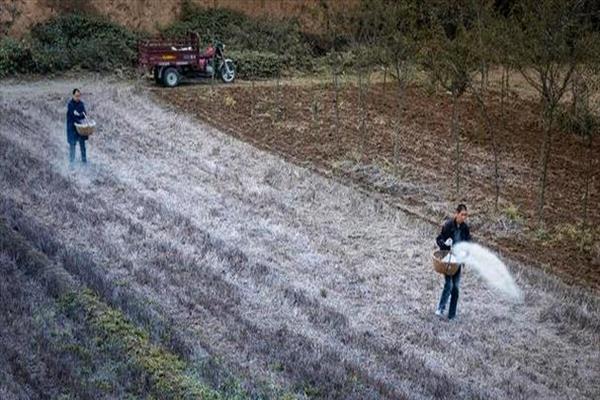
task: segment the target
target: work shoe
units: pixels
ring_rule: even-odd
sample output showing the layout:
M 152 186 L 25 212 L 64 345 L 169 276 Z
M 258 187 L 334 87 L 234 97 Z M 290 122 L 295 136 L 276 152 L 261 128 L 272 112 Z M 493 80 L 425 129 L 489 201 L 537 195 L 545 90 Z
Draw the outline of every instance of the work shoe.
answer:
M 435 312 L 436 315 L 439 316 L 443 316 L 443 310 L 437 309 Z

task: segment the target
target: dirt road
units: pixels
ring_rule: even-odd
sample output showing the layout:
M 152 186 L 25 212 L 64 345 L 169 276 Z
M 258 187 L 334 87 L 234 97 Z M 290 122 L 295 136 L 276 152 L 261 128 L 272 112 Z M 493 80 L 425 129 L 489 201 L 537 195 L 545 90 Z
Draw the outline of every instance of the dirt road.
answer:
M 508 262 L 525 296 L 524 304 L 514 304 L 489 291 L 471 270 L 464 273 L 458 321 L 449 323 L 432 314 L 443 282 L 432 270 L 429 257 L 436 231 L 429 225 L 388 206 L 370 196 L 283 161 L 154 102 L 144 89 L 103 79 L 99 80 L 20 83 L 3 82 L 0 98 L 0 214 L 22 230 L 47 256 L 61 262 L 45 245 L 40 232 L 50 232 L 51 239 L 78 256 L 78 266 L 70 269 L 76 278 L 92 287 L 99 278 L 108 283 L 101 295 L 110 297 L 125 289 L 169 317 L 186 342 L 197 344 L 197 351 L 187 355 L 193 363 L 206 356 L 218 359 L 239 377 L 251 392 L 274 393 L 269 386 L 316 398 L 598 398 L 600 394 L 600 299 L 580 289 L 570 288 L 542 272 Z M 64 123 L 65 106 L 73 86 L 80 86 L 89 112 L 101 127 L 88 143 L 89 166 L 69 169 Z M 135 311 L 123 305 L 123 312 L 136 321 Z

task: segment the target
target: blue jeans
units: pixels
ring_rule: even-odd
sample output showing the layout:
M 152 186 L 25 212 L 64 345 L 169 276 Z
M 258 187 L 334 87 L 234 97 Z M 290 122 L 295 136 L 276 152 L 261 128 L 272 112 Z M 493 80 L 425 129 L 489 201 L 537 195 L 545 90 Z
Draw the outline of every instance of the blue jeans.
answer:
M 78 142 L 80 146 L 81 156 L 81 160 L 84 164 L 85 163 L 87 162 L 86 155 L 86 151 L 85 140 L 79 138 L 76 142 L 72 143 L 69 143 L 69 160 L 72 164 L 73 163 L 75 159 L 75 155 L 76 145 Z
M 449 296 L 450 298 L 450 303 L 448 317 L 449 319 L 453 319 L 456 314 L 459 295 L 459 291 L 460 279 L 462 267 L 459 268 L 456 274 L 452 276 L 445 275 L 445 281 L 439 304 L 437 309 L 443 312 L 445 309 Z

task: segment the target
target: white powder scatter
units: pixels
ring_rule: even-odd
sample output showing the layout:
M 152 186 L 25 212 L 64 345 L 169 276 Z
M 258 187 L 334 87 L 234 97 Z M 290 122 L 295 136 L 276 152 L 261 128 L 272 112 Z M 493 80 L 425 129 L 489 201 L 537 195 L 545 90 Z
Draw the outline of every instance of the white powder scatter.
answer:
M 473 268 L 485 281 L 488 285 L 502 293 L 508 297 L 517 301 L 522 301 L 522 294 L 504 263 L 490 250 L 484 247 L 474 243 L 464 242 L 460 242 L 453 247 L 453 254 L 456 258 L 458 262 L 464 264 L 468 267 Z

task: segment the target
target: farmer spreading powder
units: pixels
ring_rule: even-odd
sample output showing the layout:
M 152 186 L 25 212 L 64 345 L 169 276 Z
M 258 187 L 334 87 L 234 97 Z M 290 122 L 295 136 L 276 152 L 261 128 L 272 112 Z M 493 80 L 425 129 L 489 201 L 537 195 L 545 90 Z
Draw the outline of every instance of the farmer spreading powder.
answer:
M 471 240 L 470 232 L 468 227 L 466 221 L 468 215 L 467 208 L 464 204 L 459 204 L 452 219 L 448 220 L 443 226 L 440 235 L 436 238 L 436 242 L 441 250 L 450 250 L 453 243 L 457 243 Z M 445 275 L 445 281 L 440 300 L 436 311 L 436 315 L 442 316 L 450 296 L 450 303 L 448 315 L 448 319 L 452 320 L 456 315 L 459 293 L 460 280 L 462 264 L 454 276 Z

